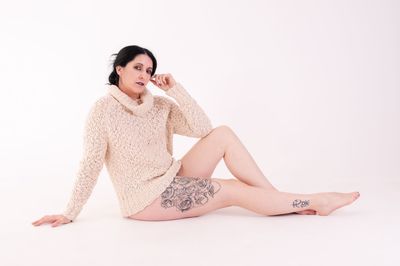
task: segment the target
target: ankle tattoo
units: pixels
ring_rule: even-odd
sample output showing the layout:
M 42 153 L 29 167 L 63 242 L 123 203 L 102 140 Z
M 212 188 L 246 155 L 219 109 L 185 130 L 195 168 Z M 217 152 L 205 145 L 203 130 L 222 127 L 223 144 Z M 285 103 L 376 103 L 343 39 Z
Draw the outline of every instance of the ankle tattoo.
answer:
M 292 205 L 295 209 L 295 207 L 299 208 L 303 208 L 309 206 L 309 200 L 304 200 L 304 201 L 297 199 L 293 201 Z

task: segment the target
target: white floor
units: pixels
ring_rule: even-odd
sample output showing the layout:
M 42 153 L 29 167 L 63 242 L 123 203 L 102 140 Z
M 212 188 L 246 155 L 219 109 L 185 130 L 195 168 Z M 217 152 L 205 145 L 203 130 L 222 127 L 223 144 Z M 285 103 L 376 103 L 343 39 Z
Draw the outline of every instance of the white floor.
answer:
M 399 255 L 395 252 L 400 252 L 400 218 L 399 195 L 400 181 L 380 181 L 357 181 L 347 182 L 339 181 L 329 184 L 329 191 L 360 191 L 361 197 L 354 203 L 336 211 L 329 216 L 316 216 L 291 214 L 287 215 L 263 217 L 237 207 L 230 207 L 196 218 L 159 222 L 147 222 L 124 219 L 120 216 L 118 206 L 107 181 L 101 181 L 75 222 L 62 226 L 53 228 L 48 225 L 33 227 L 30 223 L 45 214 L 53 214 L 65 201 L 65 191 L 59 190 L 52 194 L 40 194 L 32 183 L 27 182 L 26 186 L 7 183 L 2 184 L 1 189 L 2 211 L 0 229 L 0 265 L 69 265 L 232 265 L 380 265 L 400 265 Z M 327 184 L 312 184 L 312 189 L 304 189 L 311 185 L 302 179 L 301 185 L 290 182 L 280 184 L 281 191 L 301 193 L 326 191 Z

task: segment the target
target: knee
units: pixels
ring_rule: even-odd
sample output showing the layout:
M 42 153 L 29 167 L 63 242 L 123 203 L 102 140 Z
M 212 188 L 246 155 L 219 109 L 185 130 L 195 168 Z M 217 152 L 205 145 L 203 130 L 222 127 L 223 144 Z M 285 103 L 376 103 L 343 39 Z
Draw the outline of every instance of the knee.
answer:
M 220 125 L 216 127 L 212 130 L 225 132 L 232 131 L 232 129 L 227 125 Z
M 234 206 L 236 205 L 235 196 L 235 194 L 237 190 L 240 185 L 237 179 L 232 178 L 230 179 L 212 178 L 212 179 L 215 185 L 216 182 L 218 184 L 214 187 L 220 187 L 221 193 L 220 198 L 224 203 L 224 207 Z
M 218 136 L 223 138 L 224 140 L 227 137 L 232 136 L 234 133 L 232 129 L 229 126 L 225 125 L 221 125 L 216 127 L 212 130 L 212 134 L 215 136 Z

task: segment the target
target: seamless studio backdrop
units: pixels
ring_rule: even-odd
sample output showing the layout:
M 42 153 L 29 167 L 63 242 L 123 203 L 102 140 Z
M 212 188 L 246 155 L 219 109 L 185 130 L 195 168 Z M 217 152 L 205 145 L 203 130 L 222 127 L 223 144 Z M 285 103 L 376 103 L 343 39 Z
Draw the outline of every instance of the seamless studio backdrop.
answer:
M 0 4 L 0 70 L 2 81 L 0 103 L 0 198 L 1 206 L 0 235 L 1 265 L 70 265 L 183 265 L 188 261 L 193 265 L 277 265 L 398 265 L 399 213 L 398 195 L 400 191 L 400 36 L 399 1 L 344 1 L 175 1 L 39 1 L 6 1 Z M 301 193 L 360 191 L 361 197 L 353 204 L 338 210 L 327 217 L 294 215 L 263 217 L 236 207 L 222 209 L 198 218 L 161 222 L 141 222 L 122 218 L 112 184 L 104 167 L 90 198 L 74 223 L 54 228 L 47 225 L 32 227 L 31 222 L 45 215 L 62 213 L 69 199 L 81 157 L 84 122 L 91 104 L 107 92 L 107 79 L 111 69 L 111 54 L 116 53 L 123 47 L 134 43 L 152 50 L 158 61 L 157 73 L 171 73 L 197 101 L 211 119 L 213 126 L 228 125 L 235 131 L 271 182 L 282 191 Z M 199 139 L 174 135 L 174 158 L 181 158 Z M 220 178 L 233 178 L 222 159 L 213 176 Z M 149 83 L 148 87 L 154 95 L 164 95 L 163 91 Z

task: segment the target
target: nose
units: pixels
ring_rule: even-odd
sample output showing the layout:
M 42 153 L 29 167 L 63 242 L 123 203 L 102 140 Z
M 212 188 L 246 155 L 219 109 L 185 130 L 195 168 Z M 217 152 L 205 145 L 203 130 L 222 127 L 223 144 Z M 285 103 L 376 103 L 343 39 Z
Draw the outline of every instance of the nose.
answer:
M 141 72 L 141 74 L 139 74 L 139 78 L 140 80 L 144 80 L 144 76 Z

